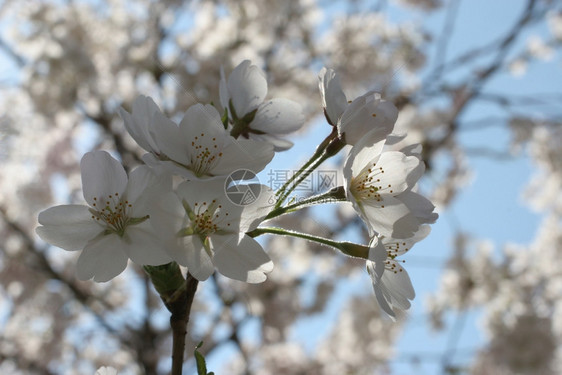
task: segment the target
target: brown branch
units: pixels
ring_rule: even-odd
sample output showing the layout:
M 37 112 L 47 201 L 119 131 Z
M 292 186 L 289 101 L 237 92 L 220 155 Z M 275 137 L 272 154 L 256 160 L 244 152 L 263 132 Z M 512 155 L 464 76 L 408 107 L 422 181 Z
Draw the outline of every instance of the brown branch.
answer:
M 492 62 L 484 69 L 477 72 L 475 77 L 471 77 L 467 82 L 463 83 L 452 89 L 445 89 L 451 93 L 453 104 L 453 110 L 451 114 L 451 120 L 448 125 L 445 135 L 438 140 L 425 142 L 423 152 L 423 159 L 426 163 L 429 170 L 431 168 L 430 159 L 431 155 L 452 140 L 458 127 L 458 119 L 467 108 L 469 103 L 480 95 L 483 87 L 492 76 L 503 66 L 503 62 L 517 38 L 526 25 L 539 16 L 534 12 L 536 4 L 536 0 L 529 0 L 523 13 L 507 35 L 499 44 L 498 50 L 496 55 Z
M 186 280 L 186 286 L 179 296 L 172 301 L 164 301 L 167 308 L 171 311 L 170 324 L 172 331 L 172 336 L 173 340 L 172 349 L 172 366 L 171 375 L 182 375 L 182 371 L 184 359 L 185 344 L 187 329 L 187 325 L 189 321 L 191 309 L 198 284 L 198 280 L 188 273 Z

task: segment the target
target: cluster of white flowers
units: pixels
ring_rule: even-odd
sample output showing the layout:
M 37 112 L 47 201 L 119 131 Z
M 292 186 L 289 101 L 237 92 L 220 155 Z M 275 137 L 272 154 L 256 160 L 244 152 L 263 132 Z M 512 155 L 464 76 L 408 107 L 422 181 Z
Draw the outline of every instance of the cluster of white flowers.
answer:
M 271 161 L 275 152 L 289 149 L 293 144 L 284 137 L 302 127 L 304 120 L 299 104 L 287 99 L 266 99 L 267 83 L 263 71 L 246 60 L 236 67 L 227 79 L 222 71 L 220 83 L 220 106 L 196 104 L 187 109 L 179 125 L 165 116 L 151 98 L 141 96 L 135 100 L 131 113 L 121 109 L 120 114 L 130 135 L 147 152 L 143 157 L 144 164 L 127 174 L 121 164 L 105 151 L 87 152 L 82 159 L 81 170 L 84 197 L 88 205 L 67 205 L 52 207 L 40 213 L 37 232 L 43 240 L 67 250 L 82 250 L 77 265 L 77 276 L 83 280 L 107 281 L 122 273 L 129 259 L 140 265 L 158 266 L 174 261 L 183 266 L 198 280 L 206 280 L 215 270 L 230 278 L 250 283 L 261 283 L 273 268 L 271 259 L 254 237 L 261 234 L 270 233 L 306 238 L 311 236 L 278 228 L 258 228 L 262 221 L 294 211 L 307 205 L 323 203 L 322 199 L 312 198 L 307 202 L 283 205 L 284 201 L 299 182 L 298 177 L 275 193 L 265 185 L 243 181 L 255 175 Z M 321 97 L 326 118 L 332 129 L 309 163 L 298 172 L 304 177 L 326 159 L 338 153 L 347 144 L 352 145 L 344 167 L 345 184 L 319 196 L 350 202 L 367 226 L 372 240 L 369 246 L 318 238 L 309 239 L 332 246 L 349 255 L 366 259 L 378 302 L 387 314 L 394 318 L 396 309 L 408 309 L 415 294 L 408 275 L 395 258 L 402 255 L 429 233 L 429 224 L 438 219 L 432 203 L 413 190 L 425 169 L 420 157 L 421 146 L 412 145 L 397 151 L 390 147 L 402 138 L 391 134 L 399 113 L 393 104 L 382 99 L 380 94 L 371 91 L 348 103 L 334 70 L 323 68 L 319 77 Z M 247 175 L 236 176 L 239 171 L 250 171 Z M 241 200 L 232 198 L 242 194 Z

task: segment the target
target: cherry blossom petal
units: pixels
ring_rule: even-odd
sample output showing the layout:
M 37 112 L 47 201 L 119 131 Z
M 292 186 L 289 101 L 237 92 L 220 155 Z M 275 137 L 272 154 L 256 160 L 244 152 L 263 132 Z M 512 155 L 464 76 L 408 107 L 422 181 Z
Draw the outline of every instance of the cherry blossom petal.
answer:
M 221 274 L 230 278 L 250 283 L 260 283 L 266 280 L 265 274 L 271 272 L 273 268 L 273 263 L 257 241 L 246 235 L 242 234 L 240 235 L 225 236 L 213 235 L 211 238 L 213 249 L 215 253 L 213 261 L 216 267 Z
M 319 87 L 323 106 L 332 125 L 336 125 L 340 117 L 341 117 L 348 105 L 346 96 L 341 87 L 340 80 L 335 71 L 324 67 L 319 74 Z
M 408 156 L 398 151 L 390 151 L 388 152 L 383 152 L 380 157 L 374 165 L 368 165 L 376 174 L 376 178 L 380 182 L 373 183 L 378 189 L 377 193 L 382 195 L 391 194 L 395 196 L 403 192 L 414 185 L 409 185 L 408 177 L 412 174 L 417 174 L 416 168 L 418 170 L 421 163 L 416 156 Z
M 222 123 L 221 116 L 214 106 L 210 105 L 196 104 L 187 109 L 179 126 L 183 135 L 187 141 L 188 146 L 192 146 L 191 142 L 200 143 L 211 150 L 214 145 L 223 146 L 226 142 L 229 136 Z M 218 138 L 214 142 L 212 138 Z M 201 133 L 205 134 L 201 138 Z
M 249 204 L 242 206 L 242 212 L 238 230 L 243 233 L 251 231 L 257 228 L 258 226 L 272 209 L 276 201 L 275 196 L 275 192 L 266 185 L 260 185 L 260 191 L 256 198 L 256 200 Z
M 119 115 L 123 118 L 126 129 L 133 139 L 146 151 L 159 153 L 159 149 L 153 137 L 153 132 L 151 132 L 151 122 L 155 114 L 161 111 L 151 98 L 141 95 L 134 100 L 132 107 L 132 114 L 130 114 L 122 108 L 119 108 Z
M 396 238 L 407 238 L 413 236 L 420 226 L 415 216 L 411 214 L 406 205 L 399 200 L 391 196 L 385 195 L 381 197 L 381 201 L 369 200 L 364 200 L 359 203 L 359 210 L 364 216 L 363 218 L 368 226 L 372 235 L 373 230 L 384 236 Z
M 172 192 L 167 192 L 158 196 L 154 197 L 148 205 L 148 210 L 150 217 L 150 222 L 157 234 L 163 239 L 175 243 L 177 234 L 186 220 L 185 211 L 180 200 L 176 194 Z
M 411 237 L 403 239 L 399 239 L 388 237 L 382 237 L 380 241 L 384 246 L 388 250 L 395 256 L 400 256 L 411 250 L 412 247 L 418 242 L 422 240 L 430 234 L 431 228 L 429 225 L 421 225 L 416 233 Z
M 183 164 L 188 164 L 190 159 L 181 130 L 176 124 L 161 113 L 159 111 L 154 117 L 153 124 L 152 124 L 156 136 L 155 137 L 159 148 L 162 152 L 164 154 L 171 159 Z
M 127 266 L 128 258 L 122 250 L 121 238 L 114 234 L 98 237 L 87 244 L 77 261 L 77 277 L 81 280 L 88 280 L 93 277 L 95 282 L 105 282 L 110 280 L 123 272 Z
M 272 145 L 275 152 L 285 151 L 293 147 L 294 143 L 290 141 L 275 135 L 267 134 L 256 134 L 250 133 L 250 139 L 261 142 L 266 142 Z
M 304 122 L 304 115 L 302 112 L 302 107 L 294 101 L 282 98 L 277 98 L 275 99 L 269 100 L 259 105 L 258 110 L 251 124 L 251 128 L 254 130 L 258 130 L 270 134 L 288 134 L 301 128 Z
M 202 281 L 206 280 L 214 271 L 213 261 L 207 252 L 200 238 L 196 235 L 182 237 L 183 249 L 185 259 L 180 259 L 181 261 L 185 260 L 185 263 L 175 260 L 182 265 L 187 266 L 189 273 L 194 276 L 197 280 Z
M 396 307 L 401 310 L 405 310 L 409 309 L 411 305 L 410 300 L 415 299 L 415 291 L 412 285 L 411 281 L 407 272 L 400 264 L 396 264 L 396 271 L 391 271 L 387 270 L 383 273 L 380 286 L 385 295 L 389 295 L 391 297 L 389 302 L 394 307 Z
M 165 250 L 165 244 L 157 239 L 158 238 L 151 225 L 148 221 L 128 227 L 122 241 L 122 247 L 124 251 L 132 261 L 140 265 L 161 265 L 171 262 L 172 260 Z
M 345 163 L 343 172 L 346 181 L 350 181 L 352 177 L 357 175 L 370 164 L 377 162 L 384 147 L 386 141 L 379 139 L 378 130 L 374 129 L 362 138 L 350 151 Z
M 264 100 L 267 94 L 267 82 L 264 72 L 256 66 L 251 64 L 250 60 L 246 60 L 241 63 L 233 70 L 228 78 L 227 86 L 230 100 L 231 99 L 237 115 L 240 118 L 258 107 Z
M 154 194 L 159 195 L 172 190 L 172 184 L 171 175 L 165 172 L 156 170 L 147 166 L 139 166 L 132 171 L 129 175 L 129 180 L 125 194 L 126 199 L 133 205 L 128 214 L 133 217 L 142 217 L 146 215 L 147 200 L 153 199 Z M 161 172 L 158 174 L 155 172 Z
M 365 135 L 376 128 L 380 133 L 380 141 L 392 132 L 398 115 L 398 109 L 391 103 L 380 99 L 380 94 L 373 92 L 369 92 L 355 99 L 352 103 L 348 105 L 338 124 L 338 133 L 341 135 L 345 134 L 345 143 L 353 145 L 360 141 Z
M 49 208 L 38 215 L 38 222 L 43 225 L 36 228 L 36 233 L 45 241 L 53 245 L 70 251 L 83 249 L 87 243 L 103 231 L 104 229 L 93 220 L 87 206 L 79 205 L 62 205 Z
M 428 199 L 421 195 L 417 193 L 410 191 L 406 191 L 398 196 L 397 198 L 404 202 L 408 208 L 417 219 L 420 223 L 427 224 L 435 223 L 439 215 L 434 212 L 435 206 Z
M 86 153 L 81 160 L 81 169 L 83 193 L 85 199 L 92 207 L 96 201 L 94 198 L 107 200 L 108 196 L 118 194 L 122 196 L 126 188 L 128 179 L 125 171 L 122 165 L 105 151 L 96 151 Z
M 232 143 L 224 149 L 222 158 L 218 161 L 217 165 L 213 168 L 213 175 L 226 175 L 239 169 L 246 169 L 256 173 L 260 172 L 272 159 L 274 155 L 273 146 L 268 143 L 253 141 L 254 140 L 239 139 Z
M 396 316 L 394 309 L 405 310 L 409 309 L 411 305 L 410 300 L 415 299 L 415 293 L 410 279 L 405 269 L 397 263 L 395 271 L 385 270 L 383 265 L 382 275 L 381 270 L 380 262 L 367 261 L 367 269 L 372 281 L 373 287 L 377 301 L 383 311 L 389 315 L 393 320 Z

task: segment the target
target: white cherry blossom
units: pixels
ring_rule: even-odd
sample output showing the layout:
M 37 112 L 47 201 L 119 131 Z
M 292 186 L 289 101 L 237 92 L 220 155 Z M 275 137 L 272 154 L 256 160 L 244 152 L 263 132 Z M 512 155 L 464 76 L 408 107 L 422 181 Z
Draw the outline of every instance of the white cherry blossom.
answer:
M 202 179 L 219 176 L 225 176 L 238 169 L 248 169 L 256 173 L 262 170 L 274 156 L 273 148 L 270 144 L 246 139 L 237 140 L 230 136 L 223 126 L 220 114 L 212 105 L 197 104 L 190 107 L 186 112 L 179 126 L 162 114 L 152 99 L 141 96 L 134 101 L 132 115 L 123 110 L 120 113 L 124 120 L 128 131 L 141 147 L 150 152 L 142 157 L 145 163 L 153 167 L 162 167 L 174 173 L 189 179 Z
M 171 257 L 181 265 L 186 266 L 191 274 L 200 281 L 205 280 L 213 273 L 215 268 L 222 274 L 230 278 L 251 283 L 259 283 L 265 281 L 267 273 L 273 270 L 273 264 L 258 242 L 245 233 L 257 227 L 270 210 L 272 190 L 260 184 L 260 193 L 252 204 L 240 206 L 232 203 L 225 194 L 225 179 L 215 179 L 204 181 L 187 181 L 179 185 L 176 191 L 161 195 L 153 200 L 151 211 L 152 225 L 168 244 L 166 248 Z
M 355 209 L 366 223 L 371 235 L 378 233 L 382 235 L 397 238 L 407 238 L 413 236 L 421 224 L 433 222 L 437 219 L 437 214 L 433 213 L 434 206 L 424 197 L 411 191 L 423 173 L 425 168 L 419 158 L 413 155 L 407 155 L 399 151 L 383 151 L 385 144 L 384 140 L 379 140 L 378 130 L 374 129 L 353 147 L 346 161 L 344 168 L 344 175 L 347 197 L 352 203 Z
M 319 87 L 326 118 L 330 124 L 337 127 L 339 136 L 344 139 L 347 144 L 355 145 L 361 138 L 374 129 L 378 129 L 379 139 L 381 140 L 391 133 L 398 116 L 398 110 L 392 103 L 381 99 L 381 94 L 371 91 L 358 97 L 352 101 L 348 101 L 341 87 L 339 79 L 334 70 L 323 68 L 319 74 Z
M 403 255 L 410 250 L 413 245 L 426 237 L 430 231 L 429 225 L 423 225 L 415 235 L 407 239 L 397 239 L 381 236 L 375 237 L 371 240 L 369 255 L 366 266 L 372 281 L 375 294 L 378 303 L 383 310 L 392 318 L 396 318 L 395 309 L 401 310 L 405 310 L 409 309 L 411 305 L 410 301 L 415 298 L 415 292 L 408 274 L 400 264 L 404 262 L 403 260 L 397 260 L 396 258 Z
M 93 277 L 96 282 L 105 282 L 120 274 L 127 267 L 128 258 L 141 265 L 160 265 L 171 261 L 170 257 L 165 253 L 152 228 L 146 208 L 146 200 L 145 189 L 152 188 L 163 189 L 170 181 L 163 176 L 155 176 L 147 166 L 141 166 L 131 172 L 129 178 L 120 163 L 104 151 L 97 151 L 84 154 L 81 163 L 82 181 L 84 197 L 89 206 L 81 205 L 63 205 L 52 207 L 40 213 L 38 219 L 41 225 L 36 230 L 37 234 L 48 243 L 70 251 L 83 250 L 77 262 L 77 275 L 80 280 L 87 280 Z
M 286 135 L 299 129 L 304 124 L 304 117 L 301 106 L 294 101 L 282 98 L 276 98 L 265 101 L 268 89 L 265 74 L 259 67 L 252 65 L 249 60 L 245 60 L 232 71 L 227 80 L 222 69 L 219 94 L 222 107 L 228 111 L 229 120 L 233 125 L 232 129 L 233 135 L 271 143 L 277 152 L 291 148 L 293 143 L 285 139 Z

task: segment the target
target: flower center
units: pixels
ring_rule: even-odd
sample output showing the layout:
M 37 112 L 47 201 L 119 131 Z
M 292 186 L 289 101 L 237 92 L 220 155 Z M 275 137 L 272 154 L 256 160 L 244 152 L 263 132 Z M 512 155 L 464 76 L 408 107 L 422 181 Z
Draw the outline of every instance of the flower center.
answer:
M 354 197 L 357 201 L 366 200 L 373 200 L 377 202 L 383 202 L 382 194 L 394 193 L 393 192 L 391 183 L 384 187 L 381 182 L 381 178 L 384 175 L 385 171 L 383 167 L 377 166 L 375 161 L 370 168 L 364 168 L 358 176 L 352 178 L 350 189 Z
M 396 257 L 403 254 L 409 250 L 406 246 L 405 242 L 400 243 L 398 242 L 391 243 L 385 244 L 385 248 L 387 251 L 387 258 L 385 262 L 385 269 L 395 273 L 401 272 L 404 270 L 396 265 L 399 263 L 405 263 L 405 260 L 395 260 Z
M 210 203 L 205 201 L 195 203 L 192 210 L 184 201 L 184 206 L 190 220 L 190 226 L 182 232 L 187 235 L 192 234 L 200 235 L 203 240 L 207 238 L 212 234 L 220 230 L 226 220 L 228 219 L 229 213 L 224 210 L 222 205 L 218 204 L 216 200 L 212 200 Z M 230 227 L 231 223 L 226 223 L 226 227 Z
M 119 193 L 114 193 L 106 198 L 100 197 L 93 197 L 94 202 L 89 210 L 92 215 L 91 218 L 101 225 L 106 227 L 106 234 L 115 233 L 120 236 L 124 235 L 127 226 L 137 224 L 147 219 L 147 216 L 138 219 L 129 217 L 129 213 L 133 206 L 130 202 L 119 197 Z
M 207 138 L 204 132 L 199 135 L 194 137 L 191 143 L 192 148 L 191 153 L 191 168 L 195 174 L 199 177 L 209 174 L 209 173 L 217 163 L 223 155 L 223 153 L 219 151 L 219 146 L 215 137 L 209 140 L 209 136 Z

